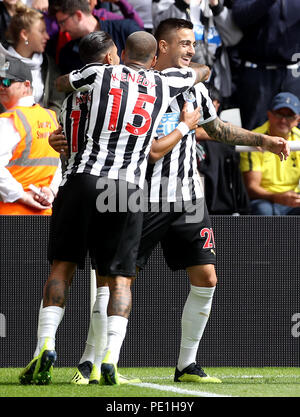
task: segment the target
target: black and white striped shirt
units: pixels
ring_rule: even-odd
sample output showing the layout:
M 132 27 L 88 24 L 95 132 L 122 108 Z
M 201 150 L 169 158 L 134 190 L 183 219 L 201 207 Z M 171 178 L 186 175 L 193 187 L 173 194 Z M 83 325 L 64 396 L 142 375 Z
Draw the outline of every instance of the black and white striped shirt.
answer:
M 164 201 L 171 202 L 182 201 L 189 201 L 203 197 L 203 187 L 201 183 L 197 168 L 195 131 L 190 131 L 187 135 L 182 138 L 169 153 L 159 160 L 154 164 L 149 164 L 147 169 L 146 178 L 148 190 L 149 201 L 153 203 Z M 201 117 L 199 125 L 212 121 L 216 118 L 216 110 L 208 94 L 208 91 L 202 83 L 198 83 L 187 91 L 177 97 L 173 100 L 166 113 L 162 118 L 157 130 L 157 135 L 156 140 L 168 134 L 175 129 L 179 121 L 180 113 L 185 102 L 188 101 L 188 111 L 193 111 L 196 107 L 200 106 Z
M 114 66 L 97 64 L 90 64 L 79 70 L 73 71 L 69 78 L 72 85 L 77 91 L 88 91 L 86 106 L 82 116 L 84 120 L 81 124 L 70 117 L 71 113 L 80 117 L 81 108 L 77 113 L 66 104 L 63 109 L 67 111 L 63 116 L 66 137 L 77 129 L 79 135 L 77 142 L 80 146 L 72 151 L 63 182 L 72 174 L 83 173 L 115 179 L 122 179 L 135 184 L 143 189 L 147 164 L 147 157 L 150 151 L 151 141 L 161 118 L 174 97 L 185 91 L 195 83 L 195 72 L 190 69 L 169 69 L 162 74 L 156 71 L 142 69 L 137 71 L 123 65 Z M 79 93 L 73 94 L 78 97 Z
M 82 149 L 85 145 L 85 132 L 87 127 L 91 96 L 90 97 L 90 92 L 78 92 L 75 94 L 71 94 L 64 100 L 59 117 L 59 121 L 63 128 L 64 133 L 68 142 L 68 146 L 70 157 L 68 162 L 74 166 L 76 166 L 81 159 L 77 160 L 78 151 Z M 65 182 L 64 179 L 62 184 Z

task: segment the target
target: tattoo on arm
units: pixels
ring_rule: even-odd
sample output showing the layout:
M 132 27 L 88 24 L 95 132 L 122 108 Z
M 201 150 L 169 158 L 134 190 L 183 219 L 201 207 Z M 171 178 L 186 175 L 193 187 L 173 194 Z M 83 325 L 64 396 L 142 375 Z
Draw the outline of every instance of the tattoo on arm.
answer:
M 210 122 L 203 124 L 202 126 L 206 132 L 211 138 L 224 143 L 231 145 L 262 146 L 263 139 L 263 135 L 259 133 L 249 131 L 240 127 L 232 125 L 233 124 L 223 122 L 218 117 Z

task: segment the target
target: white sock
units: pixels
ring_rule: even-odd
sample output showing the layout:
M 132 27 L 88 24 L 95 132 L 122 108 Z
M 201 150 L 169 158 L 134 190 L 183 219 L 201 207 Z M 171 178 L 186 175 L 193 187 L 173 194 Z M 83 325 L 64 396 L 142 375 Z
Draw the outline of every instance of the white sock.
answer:
M 84 353 L 79 363 L 85 362 L 83 361 L 88 360 L 94 363 L 100 370 L 104 350 L 106 346 L 107 340 L 107 307 L 109 299 L 109 287 L 97 287 L 96 298 L 93 308 L 90 324 L 88 338 L 86 344 L 86 348 Z
M 196 361 L 196 356 L 201 339 L 208 320 L 211 308 L 215 287 L 198 287 L 191 285 L 190 292 L 184 307 L 181 322 L 181 342 L 177 368 L 181 371 L 190 364 Z
M 92 323 L 92 317 L 90 321 L 89 328 L 87 338 L 85 344 L 85 348 L 80 360 L 79 359 L 79 364 L 80 364 L 86 361 L 90 361 L 92 363 L 94 362 L 95 352 L 95 348 L 94 333 Z
M 40 335 L 40 319 L 41 313 L 43 309 L 43 300 L 42 298 L 40 305 L 38 320 L 37 340 L 37 344 L 36 347 L 33 358 L 34 357 L 38 356 L 39 353 L 41 349 L 40 344 L 40 339 L 39 341 Z M 64 315 L 65 309 L 64 307 L 61 315 L 59 325 Z
M 40 305 L 38 320 L 37 338 L 37 343 L 34 354 L 33 358 L 34 357 L 38 356 L 39 352 L 40 352 L 39 343 L 40 327 L 40 315 L 43 308 L 43 300 L 42 298 Z
M 95 352 L 95 348 L 94 344 L 89 344 L 87 340 L 86 342 L 85 344 L 85 348 L 81 358 L 79 361 L 79 364 L 81 364 L 86 361 L 90 361 L 92 363 L 94 362 Z M 91 324 L 89 330 L 88 335 L 88 339 L 89 337 L 90 332 L 91 328 Z
M 109 350 L 110 353 L 109 362 L 117 364 L 119 360 L 120 351 L 122 346 L 122 344 L 126 334 L 128 319 L 124 317 L 115 315 L 107 317 L 107 346 L 105 350 L 104 357 Z
M 47 306 L 49 307 L 42 308 L 40 312 L 39 319 L 39 350 L 41 350 L 45 342 L 45 339 L 48 338 L 49 340 L 49 349 L 55 349 L 55 337 L 57 329 L 63 317 L 65 309 L 60 307 L 54 306 Z

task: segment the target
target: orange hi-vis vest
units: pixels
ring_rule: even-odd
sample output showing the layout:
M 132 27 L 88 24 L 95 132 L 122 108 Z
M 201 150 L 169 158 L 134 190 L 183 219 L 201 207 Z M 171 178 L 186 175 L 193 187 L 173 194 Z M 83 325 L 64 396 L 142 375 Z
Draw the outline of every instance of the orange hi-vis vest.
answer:
M 0 114 L 0 118 L 11 118 L 17 131 L 20 135 L 21 139 L 14 151 L 12 158 L 6 167 L 17 181 L 22 184 L 24 191 L 29 191 L 29 185 L 32 184 L 38 187 L 46 186 L 49 187 L 59 164 L 59 153 L 53 150 L 48 141 L 49 134 L 57 128 L 58 124 L 55 112 L 36 104 L 29 107 L 19 106 Z M 51 215 L 53 209 L 38 210 L 32 207 L 17 202 L 9 203 L 0 202 L 0 215 Z M 0 139 L 5 141 L 5 138 Z

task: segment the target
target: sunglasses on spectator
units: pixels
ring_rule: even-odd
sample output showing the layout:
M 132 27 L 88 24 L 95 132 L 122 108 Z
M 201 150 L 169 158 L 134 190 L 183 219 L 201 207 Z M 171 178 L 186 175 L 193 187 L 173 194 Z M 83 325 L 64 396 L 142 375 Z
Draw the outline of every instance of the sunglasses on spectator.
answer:
M 285 118 L 288 121 L 292 121 L 297 119 L 298 117 L 298 115 L 284 115 L 278 112 L 274 111 L 272 111 L 272 113 L 277 119 L 281 119 Z
M 13 82 L 16 82 L 16 80 L 14 80 L 7 78 L 0 78 L 0 85 L 6 88 L 10 87 Z

